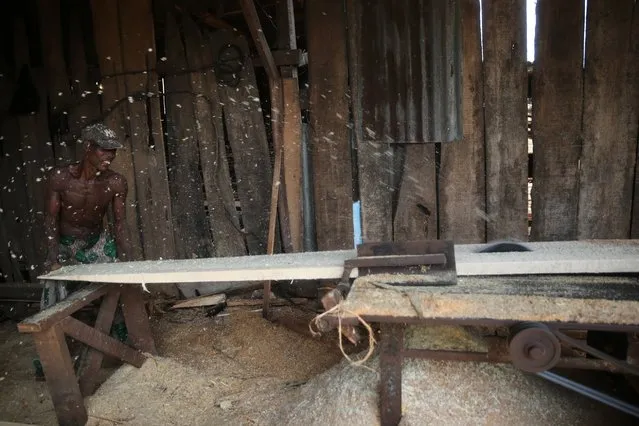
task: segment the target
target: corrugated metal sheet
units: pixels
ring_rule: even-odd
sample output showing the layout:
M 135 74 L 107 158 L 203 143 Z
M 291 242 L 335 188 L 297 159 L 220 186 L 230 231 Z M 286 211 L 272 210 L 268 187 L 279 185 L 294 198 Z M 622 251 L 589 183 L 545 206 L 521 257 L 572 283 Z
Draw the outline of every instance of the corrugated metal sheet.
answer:
M 358 15 L 349 17 L 349 21 L 355 24 L 350 36 L 355 37 L 351 54 L 356 56 L 351 74 L 353 82 L 355 108 L 360 108 L 362 121 L 361 139 L 394 143 L 437 142 L 449 142 L 462 139 L 461 94 L 461 30 L 458 0 L 350 0 L 358 3 L 351 10 Z

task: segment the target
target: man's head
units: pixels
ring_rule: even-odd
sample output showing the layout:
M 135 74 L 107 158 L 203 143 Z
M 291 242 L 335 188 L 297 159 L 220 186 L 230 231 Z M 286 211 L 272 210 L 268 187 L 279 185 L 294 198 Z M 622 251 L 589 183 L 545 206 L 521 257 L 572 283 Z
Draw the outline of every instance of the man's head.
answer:
M 85 127 L 82 131 L 82 139 L 85 145 L 85 159 L 94 167 L 99 171 L 105 171 L 109 169 L 111 163 L 116 155 L 116 150 L 124 146 L 118 140 L 115 132 L 103 124 L 99 123 Z

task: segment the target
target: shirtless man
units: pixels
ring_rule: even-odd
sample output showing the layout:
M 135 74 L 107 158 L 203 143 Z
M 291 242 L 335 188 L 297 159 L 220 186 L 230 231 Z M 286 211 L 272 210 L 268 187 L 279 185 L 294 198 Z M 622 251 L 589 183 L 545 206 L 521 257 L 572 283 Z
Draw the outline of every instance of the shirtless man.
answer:
M 49 176 L 46 196 L 45 229 L 47 240 L 47 257 L 45 263 L 45 273 L 53 271 L 64 265 L 83 263 L 100 263 L 130 260 L 130 244 L 126 227 L 126 209 L 127 183 L 125 177 L 109 169 L 116 155 L 116 150 L 123 147 L 114 132 L 102 124 L 94 124 L 83 129 L 81 137 L 84 144 L 84 153 L 80 162 L 52 170 Z M 42 295 L 41 308 L 49 307 L 68 296 L 66 283 L 48 281 Z M 105 226 L 105 216 L 110 205 L 112 209 L 114 219 L 113 230 Z

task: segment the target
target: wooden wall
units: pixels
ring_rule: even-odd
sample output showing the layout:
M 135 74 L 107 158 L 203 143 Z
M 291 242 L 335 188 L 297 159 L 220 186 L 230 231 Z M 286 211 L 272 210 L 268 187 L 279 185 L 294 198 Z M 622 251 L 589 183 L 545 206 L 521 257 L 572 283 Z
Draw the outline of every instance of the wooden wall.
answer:
M 352 202 L 361 200 L 364 241 L 442 238 L 467 243 L 506 238 L 542 240 L 639 237 L 639 176 L 636 172 L 639 117 L 639 11 L 632 0 L 588 0 L 584 58 L 584 8 L 582 0 L 537 1 L 536 54 L 530 88 L 526 55 L 525 0 L 484 0 L 481 12 L 478 0 L 459 0 L 462 31 L 462 140 L 444 144 L 402 143 L 399 136 L 412 128 L 409 116 L 394 115 L 396 140 L 392 144 L 365 135 L 363 111 L 352 106 L 363 90 L 357 73 L 374 55 L 360 55 L 357 42 L 363 24 L 358 9 L 369 1 L 309 0 L 294 3 L 298 16 L 297 47 L 308 50 L 308 66 L 299 70 L 299 88 L 308 105 L 301 106 L 308 120 L 317 249 L 325 250 L 353 247 Z M 128 219 L 137 259 L 182 258 L 259 254 L 266 251 L 272 173 L 269 89 L 251 61 L 253 45 L 248 32 L 213 29 L 173 1 L 77 0 L 3 2 L 0 29 L 0 269 L 6 281 L 34 280 L 43 256 L 43 190 L 49 168 L 68 163 L 82 153 L 76 141 L 83 124 L 100 119 L 115 128 L 125 145 L 113 166 L 129 180 Z M 529 166 L 528 138 L 534 139 L 532 178 L 532 226 L 529 230 L 528 203 Z M 278 49 L 277 31 L 261 16 L 269 43 Z M 206 291 L 206 284 L 179 287 L 186 296 Z M 528 129 L 528 101 L 532 101 L 532 136 Z M 381 97 L 391 106 L 394 96 Z M 392 89 L 380 83 L 379 91 Z
M 579 0 L 562 2 L 538 0 L 535 60 L 530 83 L 526 56 L 526 2 L 522 0 L 484 0 L 481 12 L 478 0 L 460 0 L 463 58 L 463 139 L 450 144 L 414 144 L 408 136 L 404 145 L 371 139 L 362 110 L 352 107 L 352 125 L 336 120 L 333 108 L 341 115 L 338 102 L 324 103 L 325 96 L 338 101 L 341 93 L 334 93 L 346 68 L 350 71 L 350 103 L 358 105 L 358 97 L 367 96 L 357 70 L 367 69 L 367 61 L 376 61 L 375 55 L 358 50 L 361 34 L 375 34 L 374 27 L 379 26 L 388 48 L 398 53 L 404 46 L 393 46 L 394 35 L 402 31 L 395 16 L 362 22 L 364 0 L 343 2 L 308 1 L 314 12 L 309 18 L 309 68 L 311 84 L 311 115 L 314 125 L 313 139 L 316 170 L 330 170 L 330 164 L 356 163 L 364 241 L 444 238 L 463 244 L 501 239 L 534 240 L 564 240 L 592 238 L 626 238 L 639 236 L 639 207 L 636 165 L 639 115 L 638 9 L 632 0 L 612 2 L 588 1 L 585 59 L 583 54 L 584 32 L 584 2 Z M 348 191 L 335 192 L 350 180 L 350 173 L 326 178 L 315 176 L 316 211 L 334 211 L 338 217 L 348 217 Z M 347 243 L 351 235 L 337 227 L 333 216 L 317 217 L 317 233 L 334 235 L 324 248 L 338 248 Z M 361 105 L 370 111 L 401 111 L 404 102 L 379 95 L 384 105 Z M 351 151 L 344 139 L 336 143 L 330 136 L 344 131 L 344 125 L 352 127 L 356 150 Z M 396 91 L 390 79 L 396 71 L 389 66 L 386 74 L 378 71 L 379 91 Z M 340 43 L 325 35 L 340 22 L 345 22 L 348 43 Z M 529 228 L 528 185 L 532 178 L 532 224 Z M 534 139 L 532 176 L 529 171 L 528 139 Z M 348 59 L 334 54 L 336 46 L 348 46 Z M 528 130 L 528 102 L 532 102 L 532 135 Z M 331 64 L 327 66 L 327 51 L 331 51 Z M 400 118 L 399 129 L 409 125 Z M 479 31 L 482 12 L 483 34 Z M 312 44 L 315 36 L 323 41 Z

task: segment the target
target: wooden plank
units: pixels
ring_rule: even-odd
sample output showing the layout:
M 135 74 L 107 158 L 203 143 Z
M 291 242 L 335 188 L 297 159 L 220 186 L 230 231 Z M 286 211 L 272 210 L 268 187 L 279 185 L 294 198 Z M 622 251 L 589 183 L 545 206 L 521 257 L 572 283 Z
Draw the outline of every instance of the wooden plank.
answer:
M 210 229 L 206 215 L 202 176 L 196 166 L 201 162 L 198 150 L 197 127 L 189 74 L 174 74 L 188 69 L 182 37 L 173 12 L 167 12 L 165 25 L 166 63 L 172 74 L 166 75 L 165 82 L 167 132 L 166 144 L 168 149 L 169 181 L 173 209 L 174 229 L 177 257 L 182 258 L 209 257 L 212 251 Z
M 253 0 L 240 0 L 244 16 L 259 54 L 264 64 L 267 74 L 271 80 L 279 78 L 279 72 L 276 66 L 269 46 L 263 32 Z
M 75 155 L 73 141 L 69 139 L 64 123 L 67 121 L 68 107 L 70 95 L 69 77 L 67 75 L 67 67 L 64 55 L 61 15 L 60 0 L 52 0 L 41 3 L 38 8 L 39 20 L 39 29 L 46 73 L 46 90 L 41 96 L 48 95 L 50 117 L 53 122 L 53 147 L 56 165 L 64 165 L 73 161 Z M 47 112 L 46 108 L 43 113 Z
M 85 362 L 85 367 L 79 381 L 80 388 L 83 396 L 91 395 L 95 391 L 97 384 L 97 376 L 102 364 L 104 356 L 103 352 L 92 347 L 90 347 Z M 110 332 L 120 296 L 120 292 L 118 288 L 112 288 L 103 299 L 93 328 L 99 332 L 108 334 Z
M 79 290 L 72 293 L 65 299 L 50 307 L 43 310 L 19 323 L 18 328 L 19 332 L 24 333 L 36 333 L 47 329 L 78 310 L 103 296 L 108 290 L 108 286 L 100 283 L 92 283 Z
M 140 351 L 135 350 L 104 333 L 97 330 L 72 317 L 68 317 L 61 321 L 61 325 L 65 333 L 77 340 L 108 355 L 124 361 L 138 368 L 142 366 L 146 358 Z
M 134 71 L 147 70 L 147 72 L 126 75 L 124 80 L 127 96 L 131 96 L 134 102 L 128 102 L 128 133 L 133 156 L 140 222 L 145 259 L 171 258 L 175 256 L 175 239 L 171 228 L 172 215 L 165 155 L 165 145 L 163 132 L 156 130 L 161 127 L 159 110 L 159 98 L 155 96 L 148 98 L 147 93 L 157 94 L 159 90 L 157 73 L 153 70 L 157 61 L 153 18 L 151 0 L 132 2 L 121 1 L 118 8 L 122 41 L 122 65 L 124 71 Z M 148 124 L 155 120 L 156 133 Z M 163 291 L 175 294 L 175 289 L 164 288 Z M 151 107 L 152 102 L 157 106 Z
M 461 141 L 441 145 L 441 163 L 439 175 L 439 238 L 454 241 L 458 243 L 480 243 L 486 240 L 486 223 L 484 219 L 485 205 L 485 167 L 483 93 L 480 21 L 480 9 L 478 0 L 464 0 L 460 3 L 463 36 L 462 41 L 463 60 L 462 95 L 463 137 Z
M 133 156 L 133 149 L 130 138 L 126 138 L 127 123 L 126 118 L 128 113 L 126 101 L 121 103 L 112 110 L 117 102 L 126 98 L 126 89 L 125 78 L 121 75 L 123 68 L 118 7 L 111 0 L 91 0 L 91 6 L 93 17 L 93 27 L 96 51 L 98 56 L 100 71 L 103 77 L 102 81 L 102 111 L 111 111 L 103 120 L 104 124 L 112 128 L 125 148 L 118 151 L 118 154 L 112 164 L 112 169 L 122 174 L 128 182 L 128 193 L 126 215 L 133 259 L 142 259 L 144 255 L 140 233 L 140 222 L 137 211 L 138 205 L 138 197 L 135 183 L 136 179 Z M 103 78 L 114 74 L 119 74 L 118 76 Z
M 215 295 L 210 295 L 193 298 L 174 304 L 170 309 L 177 309 L 198 307 L 202 307 L 216 305 L 221 304 L 226 302 L 226 294 L 213 294 Z
M 624 0 L 611 3 L 599 0 L 588 1 L 586 51 L 584 80 L 583 149 L 581 158 L 578 227 L 577 238 L 628 238 L 630 234 L 633 175 L 636 160 L 637 126 L 639 119 L 639 74 L 636 1 Z
M 533 70 L 533 108 L 534 162 L 532 196 L 532 219 L 531 240 L 573 240 L 577 238 L 577 221 L 579 193 L 579 159 L 581 152 L 582 137 L 581 132 L 583 88 L 583 28 L 584 2 L 577 0 L 558 2 L 540 2 L 537 6 L 535 64 Z
M 132 346 L 148 354 L 156 355 L 157 353 L 150 326 L 149 319 L 145 306 L 141 288 L 129 286 L 124 286 L 121 291 L 121 300 L 122 308 L 128 335 L 128 339 Z
M 80 143 L 81 131 L 86 125 L 97 120 L 100 116 L 100 99 L 95 84 L 89 77 L 89 68 L 86 57 L 85 48 L 86 35 L 83 31 L 82 21 L 84 16 L 81 12 L 85 7 L 88 16 L 90 13 L 90 4 L 82 2 L 69 10 L 69 31 L 68 40 L 69 62 L 69 73 L 72 83 L 73 91 L 71 99 L 72 104 L 68 115 L 70 135 L 69 139 L 73 145 L 76 159 L 80 159 L 84 151 L 84 146 Z
M 283 151 L 283 169 L 289 225 L 292 249 L 297 252 L 303 251 L 303 215 L 302 192 L 302 165 L 301 116 L 299 100 L 298 78 L 284 78 L 280 81 L 282 85 L 283 121 L 282 143 Z
M 326 1 L 310 0 L 306 2 L 307 30 L 307 46 L 309 53 L 309 61 L 310 133 L 314 191 L 314 202 L 317 242 L 318 250 L 337 250 L 353 247 L 353 187 L 352 164 L 349 124 L 349 112 L 346 19 L 343 2 L 335 0 Z
M 301 49 L 288 49 L 286 50 L 275 50 L 271 51 L 274 61 L 276 66 L 281 66 L 300 67 L 308 64 L 309 58 L 308 52 Z M 255 67 L 263 67 L 263 64 L 259 56 L 252 58 L 253 63 Z
M 248 47 L 245 39 L 241 36 L 221 30 L 219 35 L 211 42 L 213 51 L 218 52 L 223 45 L 230 43 L 240 48 L 246 58 L 241 71 L 237 73 L 240 81 L 236 87 L 222 85 L 218 87 L 220 100 L 223 104 L 224 119 L 227 135 L 232 152 L 242 219 L 248 248 L 250 254 L 264 254 L 266 250 L 272 169 L 269 159 L 269 151 L 264 122 L 264 118 L 259 102 L 259 95 L 253 67 L 247 54 Z
M 404 162 L 395 215 L 393 219 L 393 241 L 401 241 L 431 239 L 437 239 L 437 217 L 438 213 L 436 179 L 435 144 L 411 144 L 403 147 L 404 153 Z
M 32 83 L 40 95 L 39 104 L 32 114 L 17 116 L 19 131 L 19 148 L 22 158 L 26 187 L 20 190 L 26 190 L 28 210 L 19 213 L 19 217 L 25 222 L 25 233 L 22 237 L 23 241 L 22 246 L 28 248 L 26 262 L 29 266 L 29 273 L 31 280 L 35 278 L 34 270 L 42 271 L 42 266 L 45 256 L 44 207 L 46 174 L 54 165 L 53 153 L 48 128 L 47 113 L 46 85 L 43 71 L 30 67 L 29 43 L 24 21 L 18 20 L 14 22 L 14 48 L 16 72 L 19 73 L 27 71 L 30 75 Z
M 526 285 L 510 287 L 511 279 L 496 279 L 489 277 L 465 277 L 460 279 L 457 286 L 423 287 L 418 290 L 409 290 L 401 292 L 380 288 L 374 284 L 384 284 L 383 280 L 375 281 L 365 276 L 355 281 L 343 306 L 345 313 L 341 316 L 344 323 L 356 321 L 355 314 L 368 321 L 375 321 L 375 319 L 393 317 L 396 322 L 421 320 L 433 325 L 445 323 L 452 320 L 461 325 L 470 325 L 479 320 L 489 320 L 511 322 L 528 321 L 539 321 L 545 323 L 612 324 L 639 327 L 639 302 L 632 297 L 621 300 L 616 299 L 614 295 L 623 297 L 624 288 L 629 288 L 630 294 L 637 293 L 636 285 L 617 284 L 617 289 L 612 298 L 604 294 L 593 298 L 587 282 L 579 284 L 582 288 L 579 296 L 567 294 L 563 291 L 565 280 L 561 279 L 538 285 L 539 293 L 526 293 Z M 489 287 L 495 291 L 478 293 L 472 290 L 480 286 Z M 559 296 L 548 296 L 553 293 Z M 518 288 L 524 292 L 517 292 Z
M 225 150 L 223 114 L 217 89 L 217 82 L 213 69 L 190 73 L 190 79 L 193 92 L 198 95 L 195 99 L 195 114 L 197 122 L 197 138 L 210 227 L 212 235 L 215 256 L 234 256 L 246 254 L 244 235 L 241 231 L 232 186 L 228 161 Z M 187 61 L 190 69 L 202 70 L 208 65 L 214 63 L 209 38 L 200 31 L 194 21 L 189 16 L 183 16 L 182 23 L 184 34 Z
M 487 240 L 510 238 L 526 240 L 528 235 L 527 216 L 527 108 L 526 33 L 526 5 L 524 0 L 489 0 L 482 3 L 483 10 L 484 54 L 484 78 L 486 161 L 486 185 Z
M 340 279 L 344 270 L 344 261 L 357 256 L 355 249 L 335 251 L 297 253 L 219 258 L 136 262 L 128 262 L 124 268 L 122 264 L 106 264 L 67 266 L 40 278 L 51 280 L 88 281 L 119 283 L 147 284 L 167 282 L 292 280 Z M 593 240 L 588 241 L 554 242 L 532 242 L 525 245 L 532 251 L 522 252 L 480 253 L 490 244 L 467 244 L 455 246 L 456 269 L 459 276 L 478 275 L 497 275 L 597 273 L 639 273 L 639 240 Z M 350 277 L 358 276 L 356 268 Z
M 78 426 L 85 425 L 88 419 L 86 410 L 76 377 L 68 348 L 61 327 L 55 326 L 45 331 L 34 334 L 35 345 L 46 376 L 46 381 L 56 414 L 59 425 L 69 425 Z

